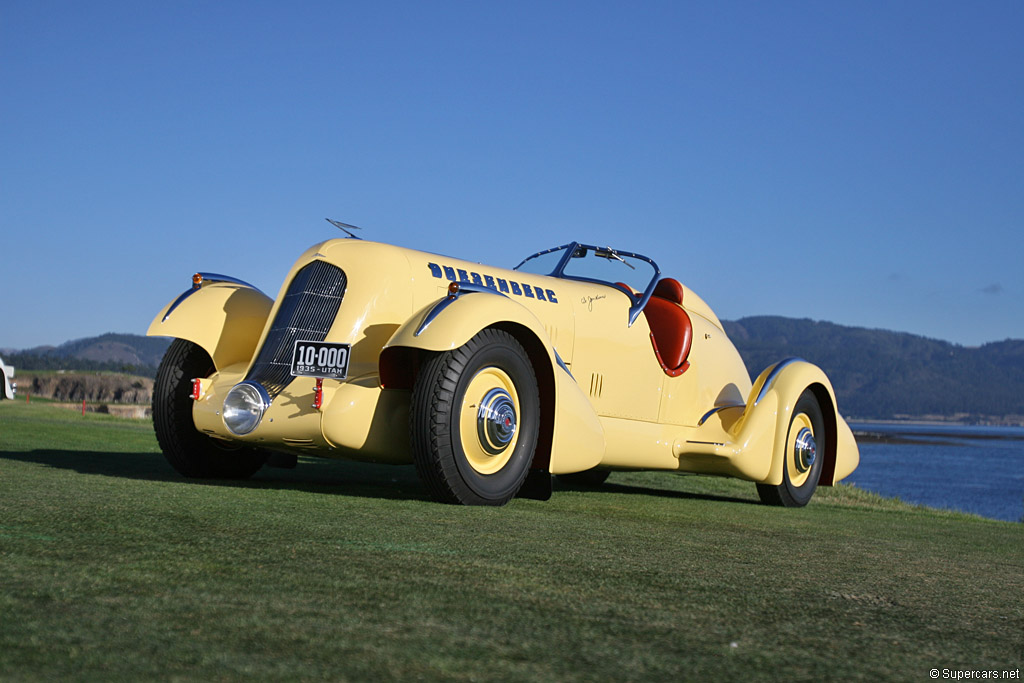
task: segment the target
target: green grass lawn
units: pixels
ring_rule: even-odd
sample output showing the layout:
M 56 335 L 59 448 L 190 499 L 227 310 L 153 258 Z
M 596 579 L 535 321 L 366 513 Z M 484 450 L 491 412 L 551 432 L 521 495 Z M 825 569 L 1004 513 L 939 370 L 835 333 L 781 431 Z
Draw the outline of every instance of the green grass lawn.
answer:
M 808 508 L 792 510 L 760 506 L 750 483 L 658 473 L 615 473 L 601 491 L 558 490 L 550 501 L 516 500 L 502 509 L 466 508 L 430 503 L 411 469 L 301 458 L 295 471 L 266 469 L 245 483 L 195 483 L 178 477 L 159 454 L 151 424 L 33 404 L 0 402 L 0 680 L 280 679 L 379 680 L 431 679 L 548 681 L 724 679 L 929 679 L 929 669 L 1020 670 L 1024 654 L 1024 525 L 914 507 L 843 486 L 819 491 Z

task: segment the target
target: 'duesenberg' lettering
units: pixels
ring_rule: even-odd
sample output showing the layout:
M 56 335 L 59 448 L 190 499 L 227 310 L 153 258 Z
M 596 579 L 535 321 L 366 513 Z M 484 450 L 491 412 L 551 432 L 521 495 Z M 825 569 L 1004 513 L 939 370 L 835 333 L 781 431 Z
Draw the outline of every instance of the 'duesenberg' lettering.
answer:
M 503 294 L 510 294 L 521 297 L 532 298 L 553 303 L 558 303 L 556 293 L 551 289 L 546 289 L 539 286 L 498 278 L 493 276 L 437 264 L 432 262 L 427 265 L 433 277 L 456 282 L 466 282 L 482 286 Z

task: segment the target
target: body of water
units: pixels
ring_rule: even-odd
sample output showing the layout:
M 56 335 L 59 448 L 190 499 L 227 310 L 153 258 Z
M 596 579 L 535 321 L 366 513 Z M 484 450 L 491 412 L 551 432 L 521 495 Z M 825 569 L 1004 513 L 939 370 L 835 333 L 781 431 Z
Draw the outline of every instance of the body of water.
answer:
M 1024 518 L 1024 428 L 901 424 L 852 422 L 851 426 L 858 437 L 861 458 L 859 467 L 844 481 L 885 496 L 896 497 L 908 502 L 969 512 L 990 518 L 1018 522 Z

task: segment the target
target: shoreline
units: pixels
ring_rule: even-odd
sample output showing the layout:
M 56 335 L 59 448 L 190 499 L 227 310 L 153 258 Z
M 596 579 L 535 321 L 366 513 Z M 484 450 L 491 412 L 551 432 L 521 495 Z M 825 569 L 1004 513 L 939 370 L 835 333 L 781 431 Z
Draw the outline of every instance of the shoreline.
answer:
M 996 427 L 1024 428 L 1024 417 L 1016 415 L 995 416 L 987 415 L 964 415 L 948 417 L 934 415 L 914 416 L 901 416 L 886 418 L 873 418 L 842 416 L 847 423 L 863 423 L 893 425 L 924 426 Z
M 1017 425 L 986 425 L 945 422 L 918 422 L 887 420 L 875 420 L 873 421 L 854 421 L 850 426 L 856 440 L 859 444 L 868 443 L 884 443 L 930 445 L 962 445 L 961 441 L 965 439 L 976 441 L 1024 441 L 1024 433 Z

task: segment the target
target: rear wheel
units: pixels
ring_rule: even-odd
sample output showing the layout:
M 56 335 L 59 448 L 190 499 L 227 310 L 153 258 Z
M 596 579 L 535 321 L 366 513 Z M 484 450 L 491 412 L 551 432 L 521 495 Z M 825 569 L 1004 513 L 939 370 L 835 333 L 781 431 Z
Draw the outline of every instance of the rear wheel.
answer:
M 811 390 L 807 389 L 802 393 L 795 406 L 788 430 L 783 473 L 783 482 L 779 485 L 757 484 L 757 490 L 762 503 L 788 507 L 801 507 L 808 503 L 816 489 L 822 466 L 823 455 L 821 449 L 825 441 L 824 419 L 817 399 Z
M 507 332 L 486 328 L 460 348 L 433 356 L 422 368 L 415 385 L 410 414 L 411 441 L 417 472 L 434 498 L 443 502 L 476 505 L 504 505 L 517 493 L 527 476 L 536 446 L 539 428 L 540 406 L 536 377 L 523 347 Z
M 215 370 L 212 360 L 205 350 L 193 343 L 182 339 L 175 339 L 165 354 L 158 369 L 153 395 L 153 421 L 158 442 L 165 456 L 174 469 L 184 476 L 192 478 L 214 478 L 237 479 L 248 478 L 262 467 L 268 456 L 267 451 L 245 446 L 231 445 L 211 438 L 199 432 L 195 427 L 192 416 L 191 379 L 209 377 Z

